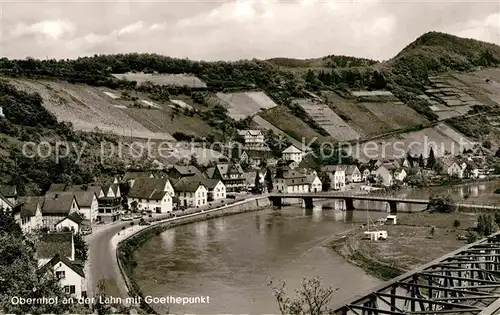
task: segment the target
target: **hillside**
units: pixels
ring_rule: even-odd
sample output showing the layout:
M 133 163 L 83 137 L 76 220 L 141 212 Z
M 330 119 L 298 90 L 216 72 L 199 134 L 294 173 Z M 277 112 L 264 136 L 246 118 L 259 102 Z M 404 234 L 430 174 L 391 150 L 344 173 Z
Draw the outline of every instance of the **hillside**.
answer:
M 32 190 L 42 189 L 51 181 L 73 182 L 78 183 L 122 169 L 127 162 L 107 161 L 103 164 L 96 160 L 99 142 L 106 139 L 110 141 L 127 140 L 105 133 L 112 131 L 123 136 L 132 130 L 132 135 L 161 140 L 200 140 L 205 136 L 212 141 L 230 138 L 236 129 L 244 129 L 256 124 L 268 127 L 296 139 L 302 138 L 340 141 L 360 138 L 364 140 L 384 134 L 401 133 L 399 138 L 412 139 L 427 135 L 451 143 L 458 135 L 449 129 L 450 125 L 470 138 L 498 140 L 500 115 L 496 109 L 500 104 L 500 70 L 493 68 L 500 66 L 500 46 L 431 31 L 419 37 L 393 58 L 384 63 L 355 57 L 335 56 L 302 60 L 287 58 L 275 58 L 268 60 L 245 60 L 234 62 L 207 62 L 172 58 L 155 54 L 134 54 L 100 55 L 72 60 L 16 60 L 0 59 L 0 72 L 7 82 L 0 82 L 0 103 L 7 118 L 0 118 L 0 153 L 3 163 L 0 175 L 3 182 L 14 183 Z M 63 167 L 48 160 L 31 161 L 19 153 L 21 141 L 41 141 L 73 141 L 78 145 L 89 142 L 91 147 L 82 164 L 66 163 Z M 382 94 L 392 91 L 393 97 L 389 100 L 359 96 L 375 92 Z M 186 151 L 176 150 L 175 161 L 189 155 Z M 102 134 L 83 132 L 74 129 L 92 131 L 96 125 Z M 427 126 L 439 120 L 443 130 Z M 174 85 L 181 77 L 185 85 Z M 138 167 L 150 167 L 149 160 Z M 254 115 L 254 119 L 242 119 L 246 115 Z M 191 79 L 199 83 L 187 86 Z M 470 118 L 464 116 L 470 113 L 477 115 Z

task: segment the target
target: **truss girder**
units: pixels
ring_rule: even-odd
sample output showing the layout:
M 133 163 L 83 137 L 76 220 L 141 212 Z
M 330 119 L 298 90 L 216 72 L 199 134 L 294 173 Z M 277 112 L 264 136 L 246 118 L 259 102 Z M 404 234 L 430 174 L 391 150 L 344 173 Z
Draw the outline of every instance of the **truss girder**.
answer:
M 485 310 L 490 310 L 498 306 L 500 311 L 500 232 L 499 232 L 462 248 L 390 281 L 362 297 L 347 303 L 335 310 L 335 314 L 348 315 L 362 315 L 439 314 L 483 314 Z

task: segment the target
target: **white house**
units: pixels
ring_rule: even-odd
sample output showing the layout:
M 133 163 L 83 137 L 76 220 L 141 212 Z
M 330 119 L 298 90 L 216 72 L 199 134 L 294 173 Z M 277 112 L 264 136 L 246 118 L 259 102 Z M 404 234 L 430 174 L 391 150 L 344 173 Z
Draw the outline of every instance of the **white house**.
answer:
M 304 152 L 298 148 L 293 145 L 292 145 L 285 149 L 282 153 L 282 159 L 285 161 L 295 161 L 298 165 L 302 161 L 304 154 Z
M 33 196 L 24 196 L 19 198 L 18 203 L 14 209 L 14 217 L 16 221 L 21 227 L 23 233 L 31 233 L 35 232 L 39 230 L 43 227 L 43 224 L 41 208 L 43 204 L 43 197 Z
M 36 256 L 38 263 L 38 267 L 45 265 L 49 261 L 56 255 L 60 255 L 65 258 L 71 261 L 75 261 L 75 253 L 73 233 L 71 232 L 54 232 L 48 233 L 41 234 L 39 238 L 36 243 Z
M 322 168 L 323 172 L 327 173 L 330 178 L 331 185 L 331 189 L 336 190 L 345 190 L 346 181 L 345 168 L 344 166 L 340 165 L 327 165 Z
M 168 178 L 138 178 L 134 180 L 134 184 L 130 190 L 128 196 L 128 200 L 129 208 L 132 209 L 137 205 L 137 210 L 144 211 L 150 211 L 158 213 L 165 213 L 173 211 L 173 203 L 174 189 Z
M 389 170 L 384 166 L 379 166 L 375 171 L 375 177 L 378 183 L 379 181 L 381 185 L 389 187 L 390 186 L 393 184 L 393 176 Z
M 356 165 L 347 165 L 345 170 L 346 182 L 349 183 L 358 183 L 362 181 L 362 175 L 359 169 Z
M 308 175 L 307 178 L 309 185 L 309 191 L 312 192 L 321 192 L 322 190 L 322 183 L 320 179 L 317 175 Z
M 51 273 L 58 281 L 65 292 L 66 293 L 71 295 L 76 298 L 80 298 L 85 296 L 87 289 L 87 285 L 84 273 L 81 267 L 76 265 L 66 258 L 58 254 L 57 254 L 50 260 L 41 268 L 42 272 Z
M 57 223 L 55 225 L 55 229 L 58 231 L 62 231 L 65 229 L 67 229 L 75 234 L 80 233 L 82 221 L 83 221 L 79 214 L 75 213 L 72 213 L 67 217 L 61 220 Z
M 206 187 L 207 191 L 207 201 L 217 200 L 226 198 L 226 190 L 225 186 L 221 180 L 217 179 L 204 179 L 203 184 Z
M 243 139 L 245 146 L 250 147 L 254 147 L 256 148 L 265 146 L 265 142 L 264 135 L 262 131 L 263 130 L 240 130 L 242 131 L 238 131 L 238 135 Z
M 187 207 L 198 207 L 207 205 L 208 194 L 208 190 L 203 184 L 201 180 L 192 179 L 188 178 L 183 178 L 176 182 L 174 185 L 175 192 L 180 206 Z
M 394 170 L 393 175 L 393 180 L 401 181 L 402 182 L 406 178 L 407 174 L 405 170 L 406 169 L 401 168 L 397 168 L 399 169 Z
M 456 176 L 460 178 L 463 178 L 463 175 L 465 168 L 460 165 L 455 161 L 454 161 L 450 163 L 452 164 L 445 164 L 447 174 L 451 176 Z
M 240 191 L 245 189 L 246 183 L 245 177 L 243 176 L 244 172 L 240 164 L 236 163 L 221 163 L 216 165 L 216 167 L 210 168 L 206 172 L 207 178 L 214 179 L 218 179 L 222 180 L 225 186 L 227 191 Z
M 278 171 L 274 179 L 273 184 L 274 191 L 281 193 L 296 193 L 309 192 L 309 184 L 308 179 L 306 175 L 292 170 L 286 171 Z

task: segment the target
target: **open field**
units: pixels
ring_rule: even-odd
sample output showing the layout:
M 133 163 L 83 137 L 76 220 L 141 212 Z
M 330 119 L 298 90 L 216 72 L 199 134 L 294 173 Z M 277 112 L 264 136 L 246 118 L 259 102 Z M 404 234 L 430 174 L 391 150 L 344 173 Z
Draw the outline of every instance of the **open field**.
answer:
M 328 139 L 318 133 L 307 124 L 299 118 L 293 115 L 286 107 L 282 106 L 278 106 L 259 114 L 263 118 L 267 121 L 287 134 L 301 142 L 304 137 L 307 141 L 317 137 L 318 141 L 324 141 Z
M 404 105 L 399 105 L 392 102 L 374 103 L 376 102 L 365 102 L 361 104 L 376 116 L 385 123 L 389 125 L 393 129 L 398 129 L 427 123 L 427 121 L 414 110 L 408 106 Z
M 435 155 L 439 157 L 447 154 L 458 155 L 462 154 L 464 149 L 471 149 L 475 143 L 448 126 L 442 123 L 434 127 L 431 127 L 416 131 L 402 134 L 362 144 L 358 147 L 351 148 L 352 155 L 362 161 L 367 161 L 371 159 L 390 158 L 400 158 L 405 157 L 407 152 L 417 156 L 421 154 L 425 157 L 429 154 L 430 148 L 433 147 Z
M 111 75 L 119 79 L 124 79 L 130 81 L 135 81 L 139 84 L 146 82 L 150 82 L 156 85 L 188 86 L 192 88 L 207 88 L 206 84 L 201 80 L 195 76 L 184 74 L 157 74 L 135 73 L 126 73 L 122 74 L 113 74 Z
M 211 127 L 198 116 L 188 117 L 181 113 L 172 115 L 175 111 L 166 104 L 159 103 L 146 100 L 144 95 L 136 94 L 144 108 L 133 107 L 134 102 L 116 98 L 122 93 L 106 88 L 100 88 L 83 85 L 71 84 L 60 81 L 37 81 L 25 79 L 9 79 L 10 83 L 21 89 L 30 92 L 39 92 L 43 99 L 45 107 L 56 116 L 58 120 L 71 122 L 77 130 L 93 131 L 97 128 L 101 131 L 113 133 L 119 135 L 161 140 L 174 141 L 171 133 L 180 132 L 201 137 L 211 134 L 218 135 L 218 131 Z M 176 96 L 177 99 L 187 102 L 188 97 Z
M 272 130 L 274 134 L 287 139 L 295 146 L 300 148 L 302 146 L 302 142 L 297 140 L 284 132 L 263 118 L 256 114 L 253 118 L 253 123 L 257 125 L 257 127 L 266 130 Z
M 345 141 L 359 139 L 360 135 L 344 121 L 325 104 L 315 102 L 309 99 L 297 99 L 295 100 L 306 112 L 310 116 L 337 141 Z
M 217 96 L 222 103 L 225 104 L 228 110 L 228 115 L 234 119 L 239 120 L 255 114 L 262 110 L 268 109 L 277 106 L 264 92 L 242 92 L 238 93 L 217 93 Z

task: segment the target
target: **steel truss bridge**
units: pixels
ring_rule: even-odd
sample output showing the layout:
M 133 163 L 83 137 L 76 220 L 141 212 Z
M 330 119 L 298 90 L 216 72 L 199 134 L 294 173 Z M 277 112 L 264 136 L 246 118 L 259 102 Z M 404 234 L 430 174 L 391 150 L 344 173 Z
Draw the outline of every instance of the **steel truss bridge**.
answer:
M 362 297 L 350 302 L 335 310 L 333 314 L 342 315 L 380 315 L 387 314 L 391 315 L 412 314 L 462 314 L 485 315 L 500 314 L 500 232 L 478 241 L 465 246 L 440 258 L 392 280 Z

